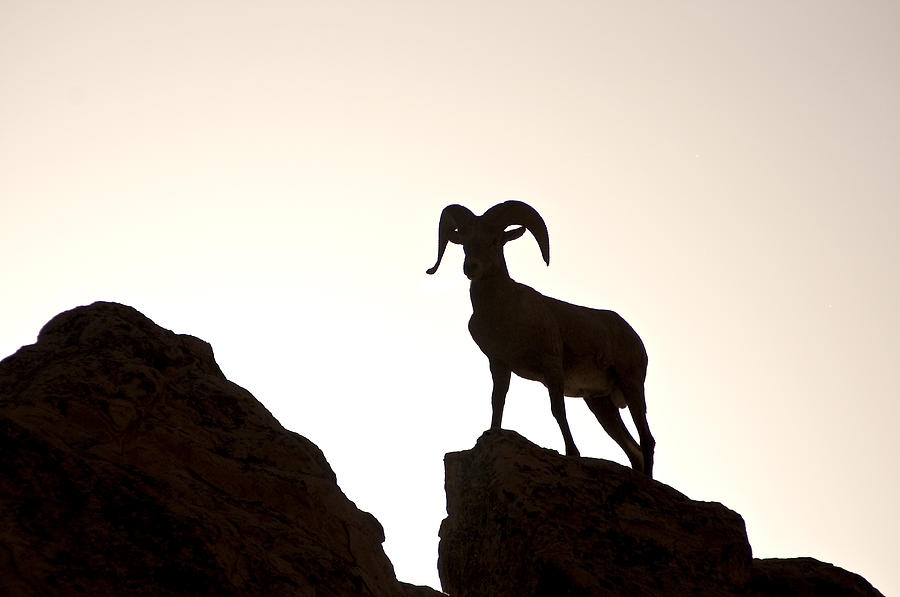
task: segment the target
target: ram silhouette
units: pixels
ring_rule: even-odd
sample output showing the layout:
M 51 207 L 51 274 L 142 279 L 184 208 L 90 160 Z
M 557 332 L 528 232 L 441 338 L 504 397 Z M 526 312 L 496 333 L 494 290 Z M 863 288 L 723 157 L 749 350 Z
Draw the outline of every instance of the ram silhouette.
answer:
M 652 476 L 655 443 L 647 421 L 644 388 L 647 366 L 647 354 L 641 339 L 629 324 L 615 312 L 575 305 L 543 295 L 532 288 L 510 279 L 503 250 L 505 243 L 521 237 L 527 229 L 536 239 L 545 262 L 549 265 L 549 235 L 543 219 L 534 208 L 520 201 L 507 201 L 492 207 L 479 217 L 462 205 L 449 205 L 443 209 L 439 221 L 437 262 L 426 273 L 433 274 L 437 271 L 448 242 L 462 245 L 465 254 L 463 271 L 470 281 L 470 294 L 473 310 L 468 327 L 475 342 L 488 358 L 493 381 L 491 430 L 500 429 L 505 401 L 512 372 L 525 379 L 541 382 L 548 389 L 552 413 L 561 428 L 567 455 L 579 456 L 566 417 L 564 396 L 581 397 L 613 440 L 623 449 L 634 469 Z M 625 425 L 619 411 L 628 406 L 641 442 L 637 443 Z

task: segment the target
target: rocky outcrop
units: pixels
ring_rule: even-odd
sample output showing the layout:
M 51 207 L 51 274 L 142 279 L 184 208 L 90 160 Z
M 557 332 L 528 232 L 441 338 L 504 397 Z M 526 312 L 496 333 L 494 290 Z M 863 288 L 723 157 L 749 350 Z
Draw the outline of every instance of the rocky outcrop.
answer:
M 409 584 L 410 583 L 400 583 L 405 592 L 405 597 L 438 597 L 445 596 L 446 594 L 426 586 Z
M 742 517 L 718 503 L 693 501 L 672 488 L 612 462 L 586 458 L 569 458 L 536 446 L 512 431 L 486 432 L 471 450 L 445 455 L 448 514 L 440 528 L 439 571 L 443 590 L 455 597 L 507 597 L 520 596 L 575 597 L 677 595 L 729 596 L 822 595 L 870 596 L 881 595 L 860 576 L 809 558 L 790 560 L 753 560 Z
M 112 303 L 97 303 L 58 315 L 41 330 L 37 342 L 0 362 L 0 596 L 196 596 L 437 597 L 438 590 L 398 582 L 382 548 L 383 530 L 375 518 L 359 509 L 342 493 L 322 452 L 308 440 L 283 428 L 253 396 L 224 377 L 207 342 L 163 329 L 132 308 Z M 569 458 L 537 447 L 511 431 L 485 433 L 472 449 L 445 456 L 448 516 L 441 525 L 439 571 L 444 589 L 453 597 L 610 596 L 688 595 L 721 596 L 880 596 L 861 576 L 809 558 L 753 560 L 741 517 L 720 504 L 693 501 L 672 488 L 619 465 L 602 460 Z
M 109 303 L 97 303 L 57 315 L 41 331 L 37 342 L 0 362 L 0 594 L 21 596 L 42 595 L 180 595 L 290 595 L 399 597 L 423 593 L 399 583 L 382 548 L 383 530 L 374 517 L 360 510 L 342 493 L 322 452 L 308 440 L 283 428 L 251 394 L 226 379 L 215 362 L 211 347 L 199 339 L 166 331 L 130 307 Z
M 881 596 L 863 577 L 827 563 L 810 558 L 794 558 L 788 559 L 773 558 L 753 560 L 753 574 L 746 593 L 749 597 L 789 596 L 794 597 L 819 597 L 831 595 L 846 597 Z

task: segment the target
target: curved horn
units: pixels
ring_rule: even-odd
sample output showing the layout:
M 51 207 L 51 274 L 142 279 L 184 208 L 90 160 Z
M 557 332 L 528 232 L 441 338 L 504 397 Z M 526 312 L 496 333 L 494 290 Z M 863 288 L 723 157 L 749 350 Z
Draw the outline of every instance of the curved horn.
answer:
M 549 266 L 549 237 L 546 225 L 537 211 L 532 207 L 524 202 L 511 200 L 493 206 L 480 217 L 502 231 L 507 227 L 513 225 L 523 226 L 532 233 L 540 248 L 545 263 Z
M 445 207 L 442 212 L 439 223 L 438 248 L 438 253 L 437 260 L 434 266 L 426 271 L 427 274 L 434 274 L 438 269 L 448 241 L 459 244 L 459 239 L 458 234 L 454 234 L 460 226 L 467 224 L 477 217 L 467 208 L 461 205 L 456 204 L 452 204 Z

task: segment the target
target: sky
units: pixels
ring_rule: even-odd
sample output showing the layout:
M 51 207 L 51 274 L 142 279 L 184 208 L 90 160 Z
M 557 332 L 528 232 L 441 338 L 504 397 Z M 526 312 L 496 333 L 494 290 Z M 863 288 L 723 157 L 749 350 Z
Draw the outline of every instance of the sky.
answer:
M 445 512 L 442 455 L 471 447 L 490 422 L 490 376 L 486 359 L 468 335 L 469 300 L 460 247 L 451 246 L 436 276 L 424 274 L 436 259 L 438 218 L 444 205 L 459 202 L 479 214 L 501 200 L 525 200 L 543 215 L 550 233 L 551 265 L 545 266 L 530 234 L 506 247 L 511 277 L 559 299 L 621 313 L 641 335 L 649 353 L 647 415 L 657 443 L 654 477 L 695 499 L 720 502 L 743 515 L 755 557 L 811 556 L 861 574 L 885 594 L 900 594 L 896 541 L 900 531 L 900 434 L 892 430 L 900 418 L 900 109 L 900 4 L 893 1 L 615 2 L 237 1 L 0 0 L 0 356 L 34 342 L 41 326 L 59 312 L 101 299 L 130 304 L 167 329 L 208 340 L 225 375 L 254 394 L 286 427 L 314 441 L 324 451 L 345 493 L 386 527 L 385 548 L 401 580 L 437 587 L 437 531 Z M 545 448 L 564 449 L 543 385 L 513 378 L 503 424 Z M 581 455 L 628 463 L 581 401 L 567 400 L 569 420 Z

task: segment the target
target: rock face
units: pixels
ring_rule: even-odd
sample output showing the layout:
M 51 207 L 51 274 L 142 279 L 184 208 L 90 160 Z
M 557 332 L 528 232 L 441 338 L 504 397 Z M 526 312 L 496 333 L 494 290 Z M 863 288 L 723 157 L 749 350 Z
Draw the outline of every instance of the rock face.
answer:
M 807 558 L 792 560 L 753 560 L 742 517 L 720 504 L 693 501 L 674 489 L 617 464 L 603 460 L 569 458 L 536 446 L 512 431 L 486 432 L 471 450 L 445 455 L 448 514 L 440 528 L 439 571 L 443 590 L 454 597 L 510 597 L 519 596 L 576 597 L 676 595 L 732 596 L 823 595 L 870 596 L 881 595 L 859 575 Z
M 284 429 L 251 394 L 225 379 L 207 342 L 161 328 L 134 309 L 113 303 L 97 303 L 58 315 L 41 330 L 37 343 L 0 362 L 0 596 L 193 596 L 433 597 L 441 592 L 398 582 L 382 547 L 384 532 L 375 518 L 359 509 L 342 493 L 322 452 L 305 438 Z M 692 501 L 675 490 L 609 461 L 568 458 L 533 445 L 511 431 L 485 433 L 472 450 L 446 454 L 447 517 L 441 525 L 439 571 L 444 589 L 453 597 L 538 597 L 687 595 L 720 596 L 874 596 L 880 594 L 859 576 L 810 558 L 753 560 L 741 517 L 719 504 Z
M 398 583 L 382 547 L 383 529 L 374 517 L 360 510 L 342 493 L 322 452 L 308 440 L 283 428 L 251 394 L 224 378 L 206 342 L 161 328 L 131 307 L 110 303 L 97 303 L 57 315 L 41 330 L 38 341 L 0 363 L 0 595 L 48 595 L 258 595 L 373 596 L 396 597 L 421 593 L 414 587 Z

